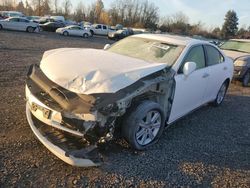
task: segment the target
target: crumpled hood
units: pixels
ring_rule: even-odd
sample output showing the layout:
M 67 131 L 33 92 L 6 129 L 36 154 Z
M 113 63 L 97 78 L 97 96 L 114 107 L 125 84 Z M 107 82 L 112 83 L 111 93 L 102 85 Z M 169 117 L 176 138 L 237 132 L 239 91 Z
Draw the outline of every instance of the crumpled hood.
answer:
M 52 81 L 64 88 L 77 93 L 82 94 L 105 93 L 114 93 L 132 84 L 142 78 L 165 68 L 167 64 L 159 63 L 151 63 L 141 60 L 125 56 L 102 50 L 70 48 L 62 48 L 60 49 L 46 51 L 41 62 L 40 67 L 46 76 Z

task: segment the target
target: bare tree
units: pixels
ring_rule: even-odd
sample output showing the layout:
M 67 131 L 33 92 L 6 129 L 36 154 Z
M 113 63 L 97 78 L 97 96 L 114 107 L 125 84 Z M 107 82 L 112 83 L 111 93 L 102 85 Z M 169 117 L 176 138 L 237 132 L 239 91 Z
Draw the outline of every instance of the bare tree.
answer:
M 72 5 L 70 0 L 64 0 L 63 7 L 63 12 L 65 17 L 68 17 L 70 13 L 70 9 Z
M 54 0 L 54 11 L 57 15 L 58 11 L 58 4 L 59 0 Z

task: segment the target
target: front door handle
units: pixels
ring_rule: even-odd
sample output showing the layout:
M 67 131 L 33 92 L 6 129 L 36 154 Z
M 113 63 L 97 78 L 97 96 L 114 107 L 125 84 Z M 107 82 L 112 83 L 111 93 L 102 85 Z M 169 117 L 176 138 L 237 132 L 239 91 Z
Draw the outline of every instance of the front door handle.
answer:
M 223 70 L 227 70 L 229 68 L 225 67 L 224 66 Z
M 206 73 L 201 77 L 206 78 L 210 75 L 207 73 Z

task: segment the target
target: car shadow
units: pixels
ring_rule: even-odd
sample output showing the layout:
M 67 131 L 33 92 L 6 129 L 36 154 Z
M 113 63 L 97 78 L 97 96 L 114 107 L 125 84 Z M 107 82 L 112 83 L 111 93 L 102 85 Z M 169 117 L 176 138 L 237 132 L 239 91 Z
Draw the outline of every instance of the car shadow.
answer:
M 196 184 L 200 177 L 201 181 L 207 178 L 212 178 L 208 175 L 213 171 L 217 173 L 227 170 L 234 172 L 245 172 L 249 173 L 250 151 L 250 130 L 249 126 L 250 118 L 250 96 L 245 96 L 227 95 L 223 104 L 219 107 L 213 107 L 209 105 L 205 106 L 190 114 L 175 123 L 164 132 L 159 142 L 145 151 L 136 151 L 130 148 L 124 140 L 120 139 L 108 144 L 103 152 L 105 163 L 101 168 L 107 172 L 117 173 L 126 177 L 132 177 L 135 175 L 142 180 L 151 179 L 158 181 L 168 181 L 172 186 L 175 182 L 172 178 L 179 174 L 185 180 L 190 183 L 190 177 L 194 179 Z M 198 170 L 198 175 L 194 172 Z

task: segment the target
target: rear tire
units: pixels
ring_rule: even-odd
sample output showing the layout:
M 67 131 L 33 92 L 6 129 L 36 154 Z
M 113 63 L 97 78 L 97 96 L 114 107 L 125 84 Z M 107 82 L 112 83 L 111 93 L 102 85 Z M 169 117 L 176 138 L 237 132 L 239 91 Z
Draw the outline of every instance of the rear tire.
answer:
M 141 150 L 145 149 L 149 146 L 157 142 L 162 134 L 163 131 L 165 126 L 165 118 L 164 113 L 162 109 L 159 104 L 151 101 L 143 101 L 143 102 L 133 108 L 128 115 L 124 117 L 124 122 L 122 126 L 122 134 L 127 141 L 134 149 Z
M 86 33 L 84 33 L 83 36 L 84 38 L 88 38 L 90 36 Z
M 225 97 L 228 87 L 229 84 L 226 80 L 222 85 L 219 90 L 216 98 L 213 102 L 213 104 L 212 102 L 213 106 L 217 106 L 221 105 Z
M 242 83 L 243 87 L 247 87 L 250 81 L 250 71 L 247 71 L 242 80 Z
M 0 30 L 4 29 L 3 28 L 1 24 L 0 25 Z
M 64 31 L 63 34 L 65 36 L 69 36 L 69 33 L 66 31 Z
M 28 27 L 27 27 L 26 31 L 30 33 L 34 32 L 34 28 L 30 26 Z

